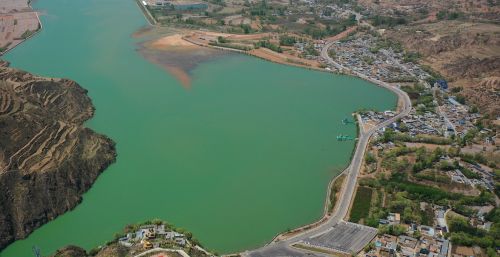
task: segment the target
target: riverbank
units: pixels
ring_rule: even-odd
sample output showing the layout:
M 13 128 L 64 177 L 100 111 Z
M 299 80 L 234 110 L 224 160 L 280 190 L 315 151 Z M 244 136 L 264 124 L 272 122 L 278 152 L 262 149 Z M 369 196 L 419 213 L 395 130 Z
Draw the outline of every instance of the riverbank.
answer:
M 351 161 L 347 165 L 339 174 L 331 179 L 328 185 L 327 190 L 324 206 L 323 216 L 318 220 L 312 223 L 304 225 L 282 233 L 277 234 L 268 244 L 277 243 L 277 242 L 286 240 L 294 237 L 309 230 L 312 230 L 322 225 L 329 220 L 334 213 L 340 208 L 338 199 L 342 197 L 341 192 L 343 192 L 346 185 L 345 179 L 349 170 L 352 161 L 355 153 L 356 153 L 358 145 L 356 144 L 352 151 L 351 157 Z M 362 124 L 358 114 L 354 114 L 353 116 L 356 117 L 354 124 L 356 125 L 356 140 L 361 135 L 360 132 L 363 131 Z M 333 192 L 335 195 L 331 196 Z
M 197 31 L 188 33 L 182 36 L 183 39 L 191 43 L 199 46 L 240 53 L 250 55 L 262 59 L 276 63 L 315 70 L 324 71 L 324 68 L 318 60 L 312 60 L 298 57 L 298 56 L 290 54 L 286 51 L 278 52 L 272 50 L 264 47 L 254 47 L 255 44 L 262 41 L 277 41 L 277 34 L 266 33 L 247 35 L 230 34 L 214 32 L 199 32 Z M 226 40 L 231 43 L 217 43 L 222 39 Z
M 263 42 L 268 42 L 272 46 L 278 47 L 282 37 L 299 38 L 301 36 L 290 34 L 265 33 L 249 34 L 231 34 L 218 32 L 183 29 L 170 29 L 166 30 L 161 27 L 155 26 L 149 28 L 149 34 L 155 34 L 154 39 L 145 40 L 141 45 L 141 52 L 145 49 L 149 50 L 150 54 L 142 54 L 150 61 L 163 67 L 172 74 L 177 77 L 186 88 L 189 88 L 190 81 L 189 70 L 182 67 L 183 62 L 182 58 L 172 58 L 179 60 L 176 62 L 166 63 L 173 54 L 182 52 L 184 57 L 188 59 L 196 58 L 203 49 L 212 50 L 212 55 L 217 56 L 216 52 L 235 53 L 247 55 L 282 65 L 297 67 L 305 69 L 338 74 L 342 74 L 327 67 L 325 58 L 320 56 L 320 50 L 318 47 L 324 46 L 325 42 L 341 40 L 357 30 L 357 26 L 353 26 L 338 34 L 323 40 L 315 40 L 308 43 L 312 47 L 313 41 L 316 49 L 317 57 L 311 56 L 305 58 L 294 46 L 279 46 L 278 51 L 272 47 L 258 47 Z M 204 58 L 201 61 L 207 60 L 211 58 Z M 145 34 L 141 32 L 136 34 L 140 35 Z M 352 75 L 348 73 L 344 75 Z
M 274 51 L 265 47 L 255 47 L 255 44 L 264 41 L 268 41 L 276 43 L 279 38 L 278 34 L 274 33 L 242 34 L 232 34 L 216 32 L 184 29 L 171 29 L 171 32 L 158 32 L 155 39 L 143 43 L 147 48 L 159 51 L 185 51 L 187 56 L 190 55 L 189 51 L 198 47 L 220 51 L 243 54 L 248 55 L 279 64 L 286 65 L 319 71 L 328 71 L 318 58 L 309 59 L 300 57 L 293 47 L 283 47 L 283 51 L 279 52 Z M 227 40 L 229 44 L 224 43 L 219 45 L 218 40 L 222 39 Z M 161 27 L 152 27 L 152 30 L 160 31 Z M 340 38 L 348 33 L 341 33 Z M 161 33 L 165 33 L 164 37 Z

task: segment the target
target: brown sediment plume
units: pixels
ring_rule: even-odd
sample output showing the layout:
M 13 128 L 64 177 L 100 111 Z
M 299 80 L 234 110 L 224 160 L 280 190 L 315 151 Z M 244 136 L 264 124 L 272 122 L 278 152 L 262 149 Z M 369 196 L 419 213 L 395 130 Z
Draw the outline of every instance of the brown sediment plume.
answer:
M 199 46 L 182 39 L 184 33 L 180 32 L 171 33 L 166 35 L 164 31 L 157 30 L 153 29 L 143 29 L 135 33 L 134 36 L 143 37 L 148 37 L 153 38 L 147 40 L 139 45 L 139 51 L 144 58 L 161 67 L 178 80 L 185 89 L 191 89 L 191 84 L 192 80 L 189 72 L 198 65 L 203 62 L 211 60 L 214 58 L 230 54 L 226 52 Z M 162 34 L 165 36 L 152 36 L 154 33 Z
M 149 61 L 161 67 L 171 75 L 175 77 L 185 89 L 191 89 L 191 78 L 189 74 L 188 70 L 182 68 L 178 66 L 177 66 L 167 63 L 161 61 L 162 58 L 157 58 L 162 56 L 164 55 L 158 54 L 152 54 L 148 52 L 149 53 L 143 53 L 143 57 L 145 58 Z
M 189 74 L 186 71 L 179 67 L 172 66 L 166 65 L 165 67 L 167 71 L 175 77 L 182 85 L 185 89 L 191 89 L 191 78 Z
M 132 37 L 135 38 L 139 38 L 144 37 L 144 36 L 149 34 L 154 28 L 149 26 L 141 28 L 132 34 Z

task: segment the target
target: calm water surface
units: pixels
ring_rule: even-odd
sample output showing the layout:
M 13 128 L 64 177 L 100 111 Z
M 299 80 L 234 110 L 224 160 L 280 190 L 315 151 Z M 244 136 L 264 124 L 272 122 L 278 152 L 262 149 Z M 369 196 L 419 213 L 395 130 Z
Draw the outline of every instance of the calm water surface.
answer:
M 130 35 L 147 23 L 133 0 L 38 0 L 33 6 L 44 13 L 42 20 L 44 28 L 39 34 L 4 57 L 14 66 L 45 76 L 71 78 L 87 89 L 97 110 L 94 118 L 87 123 L 89 127 L 112 138 L 117 143 L 118 161 L 103 173 L 78 207 L 38 229 L 25 240 L 18 241 L 0 253 L 1 257 L 17 257 L 32 256 L 31 247 L 38 244 L 45 256 L 70 243 L 90 249 L 110 239 L 127 224 L 154 218 L 161 218 L 193 232 L 207 248 L 223 252 L 231 252 L 256 247 L 271 239 L 276 233 L 313 221 L 321 216 L 327 183 L 348 161 L 355 143 L 335 141 L 337 134 L 355 135 L 355 127 L 342 125 L 341 120 L 360 108 L 390 109 L 395 106 L 396 98 L 392 93 L 358 79 L 278 65 L 245 56 L 228 56 L 200 65 L 192 72 L 193 80 L 192 90 L 187 90 L 160 68 L 143 60 L 136 50 L 136 43 Z

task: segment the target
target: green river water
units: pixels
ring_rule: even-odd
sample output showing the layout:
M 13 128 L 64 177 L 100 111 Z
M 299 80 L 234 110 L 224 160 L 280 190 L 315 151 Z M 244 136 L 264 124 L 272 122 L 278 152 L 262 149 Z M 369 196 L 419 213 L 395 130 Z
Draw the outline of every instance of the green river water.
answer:
M 322 214 L 327 182 L 348 163 L 355 142 L 337 142 L 335 138 L 339 133 L 355 135 L 354 125 L 342 125 L 341 120 L 359 108 L 389 109 L 395 107 L 396 97 L 390 92 L 359 79 L 279 65 L 243 55 L 231 55 L 201 64 L 192 73 L 192 90 L 186 90 L 171 76 L 158 67 L 142 58 L 136 50 L 137 45 L 131 34 L 148 23 L 133 0 L 37 0 L 33 7 L 42 12 L 43 31 L 5 56 L 12 66 L 45 76 L 72 78 L 88 90 L 96 109 L 96 116 L 86 123 L 89 127 L 112 138 L 117 143 L 118 161 L 107 169 L 88 192 L 79 206 L 38 229 L 26 239 L 17 241 L 0 253 L 0 257 L 19 257 L 32 256 L 31 247 L 38 244 L 45 256 L 70 243 L 90 249 L 110 239 L 127 224 L 154 218 L 161 218 L 193 232 L 207 248 L 223 252 L 230 252 L 258 247 L 268 241 L 277 233 L 318 219 Z

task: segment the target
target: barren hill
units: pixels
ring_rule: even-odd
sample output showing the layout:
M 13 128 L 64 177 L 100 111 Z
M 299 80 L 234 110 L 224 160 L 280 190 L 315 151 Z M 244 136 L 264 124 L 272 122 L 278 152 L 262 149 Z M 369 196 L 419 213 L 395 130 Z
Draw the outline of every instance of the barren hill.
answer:
M 494 21 L 499 22 L 498 18 L 500 14 L 500 6 L 497 0 L 445 0 L 421 0 L 417 1 L 413 0 L 358 0 L 359 4 L 380 14 L 389 15 L 395 14 L 409 16 L 420 16 L 420 18 L 428 18 L 428 20 L 432 20 L 436 18 L 436 14 L 443 11 L 448 12 L 455 12 L 460 13 L 470 18 L 482 20 Z
M 86 91 L 73 81 L 62 79 L 51 79 L 39 77 L 28 73 L 7 67 L 6 63 L 0 61 L 0 249 L 17 239 L 24 238 L 36 228 L 73 208 L 81 201 L 81 195 L 87 191 L 100 173 L 115 160 L 114 144 L 110 139 L 82 126 L 83 122 L 93 116 L 93 108 L 90 98 L 86 95 Z
M 462 87 L 464 96 L 473 104 L 478 106 L 480 110 L 492 114 L 494 118 L 500 114 L 498 103 L 500 99 L 500 86 L 498 82 L 500 78 L 500 25 L 457 21 L 442 21 L 433 23 L 404 26 L 389 30 L 385 33 L 389 38 L 401 42 L 408 51 L 417 52 L 423 57 L 418 61 L 422 64 L 427 65 L 441 74 L 450 82 L 451 87 Z

